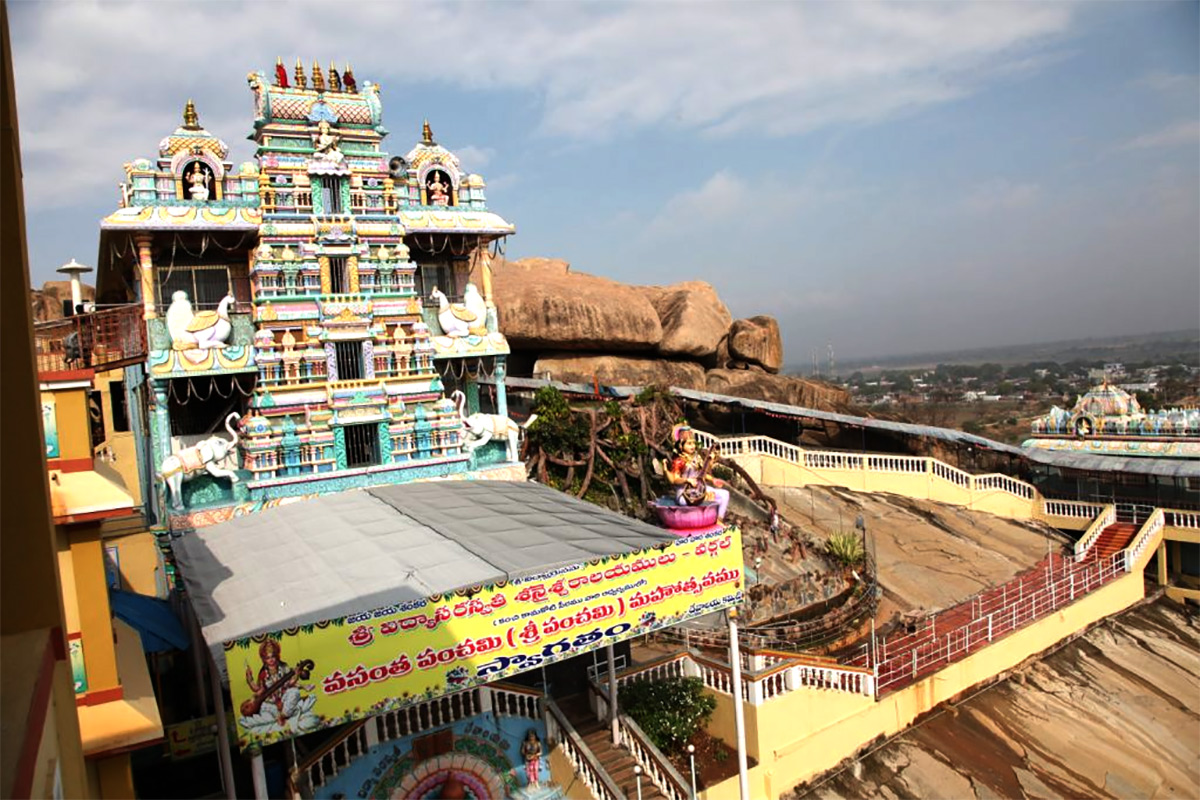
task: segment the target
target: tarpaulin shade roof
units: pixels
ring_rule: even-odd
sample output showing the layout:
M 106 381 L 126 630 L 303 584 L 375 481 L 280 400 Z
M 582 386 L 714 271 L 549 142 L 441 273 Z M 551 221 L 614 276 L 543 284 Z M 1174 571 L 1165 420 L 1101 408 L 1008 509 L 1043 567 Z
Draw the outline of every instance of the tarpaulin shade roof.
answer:
M 284 505 L 207 528 L 173 541 L 176 559 L 207 643 L 223 666 L 221 642 L 302 625 L 467 587 L 495 582 L 675 541 L 671 533 L 585 502 L 539 484 L 496 481 L 441 481 L 352 491 Z

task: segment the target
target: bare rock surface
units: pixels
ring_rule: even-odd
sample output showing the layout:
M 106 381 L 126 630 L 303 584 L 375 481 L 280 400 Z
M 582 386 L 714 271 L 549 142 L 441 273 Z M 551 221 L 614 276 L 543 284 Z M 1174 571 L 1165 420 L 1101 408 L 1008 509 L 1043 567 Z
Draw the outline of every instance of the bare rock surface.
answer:
M 604 385 L 622 385 L 645 386 L 653 384 L 697 390 L 704 390 L 704 372 L 701 366 L 691 362 L 617 355 L 590 355 L 568 353 L 543 356 L 536 361 L 533 369 L 534 375 L 541 377 L 548 373 L 553 381 L 591 384 L 594 379 Z
M 705 360 L 714 356 L 721 341 L 728 333 L 732 320 L 732 316 L 711 285 L 700 281 L 691 281 L 664 287 L 640 287 L 658 314 L 663 334 L 657 349 L 660 355 L 670 358 L 684 357 Z
M 729 332 L 729 351 L 733 358 L 750 364 L 759 366 L 771 373 L 779 373 L 783 363 L 783 346 L 778 323 L 773 317 L 763 315 L 734 321 Z
M 1060 540 L 1047 538 L 1051 530 L 1037 523 L 1025 523 L 959 507 L 883 493 L 858 493 L 831 487 L 773 488 L 767 491 L 779 501 L 784 518 L 822 539 L 839 530 L 854 531 L 856 517 L 861 513 L 877 557 L 880 582 L 885 591 L 877 618 L 885 621 L 897 613 L 922 614 L 955 605 L 987 587 L 1000 584 L 1035 564 L 1047 554 L 1047 547 L 1059 548 Z
M 849 406 L 850 396 L 846 390 L 823 382 L 777 375 L 757 370 L 721 369 L 712 369 L 705 374 L 705 390 L 711 393 L 736 396 L 777 403 L 829 410 L 837 410 Z
M 984 800 L 991 798 L 1200 798 L 1200 694 L 1195 690 L 1200 676 L 1200 632 L 1190 611 L 1164 598 L 1121 613 L 1051 655 L 1022 667 L 1013 677 L 935 715 L 863 758 L 861 780 L 846 771 L 832 774 L 792 797 L 819 800 L 871 798 L 884 796 Z
M 514 348 L 547 350 L 650 351 L 658 346 L 663 334 L 658 314 L 643 292 L 636 287 L 583 273 L 570 271 L 568 262 L 554 259 L 526 259 L 513 262 L 493 262 L 493 291 L 500 329 Z

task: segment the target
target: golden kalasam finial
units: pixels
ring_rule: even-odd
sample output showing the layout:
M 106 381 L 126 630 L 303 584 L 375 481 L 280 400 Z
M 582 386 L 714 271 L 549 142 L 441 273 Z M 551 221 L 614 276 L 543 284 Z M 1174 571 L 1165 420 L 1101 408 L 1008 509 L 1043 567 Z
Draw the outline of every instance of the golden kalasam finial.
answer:
M 318 92 L 323 92 L 325 88 L 324 76 L 318 62 L 314 59 L 312 71 L 312 81 L 313 89 Z
M 341 92 L 341 81 L 336 68 L 335 64 L 331 61 L 328 72 L 328 78 L 329 90 L 335 92 Z
M 431 146 L 435 144 L 428 119 L 425 119 L 423 124 L 422 135 L 422 144 Z
M 200 129 L 198 117 L 193 100 L 189 99 L 185 105 L 183 116 L 183 128 L 189 130 L 196 130 Z
M 294 71 L 294 76 L 296 88 L 303 89 L 307 88 L 307 77 L 305 73 L 301 59 L 298 56 Z

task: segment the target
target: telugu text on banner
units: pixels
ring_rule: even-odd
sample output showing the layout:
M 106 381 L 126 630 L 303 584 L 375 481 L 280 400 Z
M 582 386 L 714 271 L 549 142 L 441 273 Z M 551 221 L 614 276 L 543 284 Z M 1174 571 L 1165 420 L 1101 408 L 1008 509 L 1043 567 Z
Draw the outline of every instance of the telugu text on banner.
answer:
M 651 548 L 517 578 L 509 582 L 418 599 L 337 619 L 227 642 L 224 646 L 241 748 L 262 745 L 402 707 L 503 678 L 735 605 L 743 599 L 744 581 L 740 530 L 729 527 Z

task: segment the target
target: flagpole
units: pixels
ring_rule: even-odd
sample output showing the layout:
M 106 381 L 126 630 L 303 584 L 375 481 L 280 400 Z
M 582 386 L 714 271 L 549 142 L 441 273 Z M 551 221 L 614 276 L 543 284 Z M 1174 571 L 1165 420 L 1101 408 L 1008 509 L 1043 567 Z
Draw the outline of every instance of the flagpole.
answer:
M 745 740 L 745 727 L 743 707 L 741 670 L 736 618 L 737 614 L 736 608 L 731 608 L 728 612 L 731 669 L 732 673 L 732 689 L 734 708 L 739 776 L 740 800 L 750 800 L 747 759 Z

